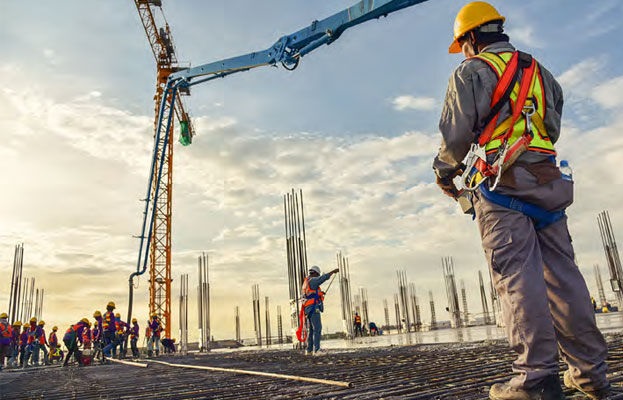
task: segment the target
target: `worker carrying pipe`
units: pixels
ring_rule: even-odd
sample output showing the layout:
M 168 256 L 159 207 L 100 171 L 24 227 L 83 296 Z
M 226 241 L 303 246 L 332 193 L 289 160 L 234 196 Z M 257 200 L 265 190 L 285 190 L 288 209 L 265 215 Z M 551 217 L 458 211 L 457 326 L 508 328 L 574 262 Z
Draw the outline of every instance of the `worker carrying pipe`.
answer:
M 559 377 L 559 351 L 569 368 L 564 375 L 564 386 L 581 391 L 591 399 L 605 399 L 611 390 L 606 374 L 607 347 L 602 335 L 596 326 L 587 286 L 574 259 L 574 252 L 564 210 L 573 203 L 573 182 L 571 176 L 562 174 L 556 163 L 555 144 L 559 141 L 563 100 L 562 89 L 551 73 L 531 56 L 515 49 L 504 32 L 505 17 L 487 2 L 470 2 L 459 11 L 454 22 L 454 38 L 449 49 L 449 53 L 462 53 L 465 59 L 455 70 L 450 78 L 439 126 L 442 136 L 441 146 L 433 164 L 438 184 L 444 193 L 455 199 L 467 194 L 473 203 L 474 218 L 479 227 L 483 248 L 502 307 L 502 315 L 511 348 L 518 353 L 512 367 L 517 374 L 508 382 L 495 384 L 489 389 L 490 400 L 530 399 L 559 400 L 565 399 Z M 458 189 L 453 178 L 461 176 Z
M 321 314 L 324 310 L 324 304 L 323 304 L 325 292 L 321 290 L 320 285 L 326 281 L 334 274 L 340 271 L 335 269 L 326 274 L 321 275 L 320 267 L 314 265 L 308 269 L 309 274 L 305 279 L 303 283 L 302 290 L 304 297 L 304 301 L 301 307 L 301 311 L 299 321 L 299 327 L 297 331 L 298 340 L 303 342 L 307 339 L 307 347 L 305 353 L 307 355 L 319 355 L 320 351 L 321 331 L 322 331 Z M 307 332 L 304 331 L 306 326 Z

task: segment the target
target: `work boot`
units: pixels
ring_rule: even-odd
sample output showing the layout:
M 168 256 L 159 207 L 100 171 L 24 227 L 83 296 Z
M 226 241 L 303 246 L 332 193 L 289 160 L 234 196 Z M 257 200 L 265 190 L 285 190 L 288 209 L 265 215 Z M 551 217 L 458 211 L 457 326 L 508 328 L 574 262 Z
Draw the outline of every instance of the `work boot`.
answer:
M 564 371 L 564 384 L 567 388 L 576 390 L 582 393 L 591 400 L 604 400 L 608 399 L 608 395 L 611 394 L 611 387 L 608 383 L 608 386 L 597 390 L 590 390 L 581 388 L 573 379 L 569 370 Z
M 489 397 L 492 400 L 564 400 L 565 397 L 560 384 L 560 377 L 556 374 L 548 377 L 535 387 L 528 389 L 514 388 L 508 383 L 499 383 L 495 384 L 490 388 Z

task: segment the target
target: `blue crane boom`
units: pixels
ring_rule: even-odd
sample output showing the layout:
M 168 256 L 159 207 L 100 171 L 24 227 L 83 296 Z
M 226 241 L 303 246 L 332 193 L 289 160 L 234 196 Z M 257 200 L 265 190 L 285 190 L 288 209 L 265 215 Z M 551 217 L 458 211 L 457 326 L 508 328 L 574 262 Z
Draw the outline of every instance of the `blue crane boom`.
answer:
M 150 204 L 150 196 L 153 181 L 160 183 L 163 163 L 156 163 L 166 152 L 166 145 L 173 117 L 173 104 L 167 107 L 165 100 L 169 98 L 174 103 L 178 90 L 217 78 L 263 66 L 268 66 L 280 63 L 288 70 L 294 70 L 302 57 L 319 47 L 336 41 L 346 29 L 372 19 L 376 19 L 402 9 L 427 1 L 428 0 L 362 0 L 352 6 L 320 21 L 315 20 L 307 27 L 279 39 L 268 49 L 222 60 L 174 72 L 169 75 L 166 88 L 162 100 L 154 139 L 156 144 L 164 136 L 165 149 L 159 152 L 156 145 L 153 153 L 141 234 L 139 238 L 141 239 L 137 264 L 137 271 L 130 276 L 130 310 L 132 301 L 133 278 L 145 272 L 149 255 L 149 246 L 143 246 L 146 239 L 148 244 L 152 237 L 154 212 L 153 207 L 158 198 L 158 185 L 156 185 L 155 193 Z M 155 170 L 155 165 L 159 165 L 159 171 Z M 153 179 L 155 173 L 157 180 Z
M 320 21 L 315 20 L 309 26 L 289 35 L 284 36 L 279 39 L 268 49 L 222 60 L 179 71 L 170 75 L 169 81 L 184 86 L 192 85 L 216 78 L 262 66 L 274 65 L 280 62 L 288 69 L 294 69 L 301 58 L 315 49 L 325 44 L 330 44 L 339 38 L 346 29 L 372 19 L 378 18 L 407 7 L 423 2 L 427 0 L 363 0 L 348 8 Z M 206 77 L 195 82 L 194 78 Z

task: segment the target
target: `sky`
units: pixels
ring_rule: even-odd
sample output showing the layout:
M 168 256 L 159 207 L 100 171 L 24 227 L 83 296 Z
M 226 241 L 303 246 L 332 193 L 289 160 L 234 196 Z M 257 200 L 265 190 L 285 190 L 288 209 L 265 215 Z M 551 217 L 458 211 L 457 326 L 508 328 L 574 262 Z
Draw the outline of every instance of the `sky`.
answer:
M 215 339 L 234 338 L 234 307 L 240 306 L 243 339 L 253 337 L 252 284 L 259 284 L 261 298 L 270 297 L 272 332 L 276 333 L 276 307 L 280 305 L 287 328 L 288 286 L 282 197 L 293 189 L 303 191 L 308 261 L 327 271 L 335 268 L 337 251 L 349 259 L 352 290 L 367 289 L 371 319 L 384 323 L 383 299 L 392 304 L 397 288 L 396 271 L 405 271 L 409 282 L 415 283 L 425 323 L 429 322 L 428 291 L 433 291 L 438 320 L 448 319 L 441 258 L 453 256 L 457 283 L 464 282 L 471 314 L 481 313 L 477 271 L 489 277 L 476 225 L 436 188 L 431 163 L 441 141 L 437 126 L 448 78 L 463 58 L 447 53 L 455 15 L 465 2 L 450 0 L 431 0 L 347 30 L 337 41 L 305 56 L 296 71 L 265 67 L 194 86 L 186 102 L 197 133 L 190 147 L 175 146 L 172 231 L 173 337 L 177 332 L 179 277 L 186 272 L 190 277 L 190 340 L 197 339 L 196 297 L 197 259 L 204 251 L 210 256 L 211 330 Z M 36 287 L 44 290 L 43 319 L 61 329 L 115 300 L 122 315 L 127 313 L 129 275 L 136 270 L 140 229 L 153 140 L 155 63 L 133 1 L 80 0 L 28 3 L 16 0 L 0 0 L 0 18 L 0 226 L 0 308 L 8 307 L 14 248 L 24 243 L 24 276 L 36 278 Z M 615 234 L 621 241 L 623 178 L 620 172 L 623 147 L 623 59 L 618 40 L 623 34 L 623 3 L 617 0 L 590 2 L 575 0 L 510 0 L 492 2 L 507 19 L 505 28 L 515 46 L 534 55 L 561 82 L 565 95 L 562 136 L 557 146 L 560 158 L 567 159 L 574 170 L 575 202 L 567 211 L 578 263 L 593 294 L 597 297 L 593 265 L 599 264 L 605 282 L 608 273 L 597 222 L 597 213 L 608 209 Z M 356 0 L 315 1 L 163 0 L 163 13 L 157 12 L 158 22 L 168 21 L 181 65 L 195 66 L 267 48 L 280 38 L 354 4 Z M 334 284 L 326 298 L 325 331 L 342 330 L 338 286 Z M 135 290 L 135 315 L 143 322 L 147 316 L 148 276 L 142 275 Z M 616 298 L 606 285 L 608 299 Z

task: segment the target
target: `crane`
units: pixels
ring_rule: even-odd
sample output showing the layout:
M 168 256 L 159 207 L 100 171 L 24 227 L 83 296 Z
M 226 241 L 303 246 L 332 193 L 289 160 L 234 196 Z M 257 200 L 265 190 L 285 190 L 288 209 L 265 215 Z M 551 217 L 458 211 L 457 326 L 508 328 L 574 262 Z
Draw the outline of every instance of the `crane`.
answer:
M 173 165 L 173 122 L 168 127 L 169 135 L 155 135 L 154 149 L 159 155 L 156 168 L 161 169 L 163 178 L 153 182 L 145 201 L 153 203 L 152 235 L 149 239 L 150 254 L 149 263 L 149 313 L 157 313 L 164 325 L 165 338 L 171 335 L 171 230 Z M 159 9 L 162 14 L 162 0 L 134 0 L 139 15 L 156 62 L 157 76 L 154 112 L 155 116 L 154 129 L 157 128 L 159 109 L 162 103 L 167 110 L 172 110 L 180 124 L 181 132 L 180 141 L 184 146 L 192 143 L 193 131 L 191 122 L 180 96 L 190 94 L 190 90 L 181 90 L 172 96 L 164 94 L 169 75 L 180 70 L 169 26 L 165 19 L 164 26 L 158 27 L 154 14 Z M 151 175 L 150 180 L 157 177 Z
M 129 280 L 129 320 L 131 316 L 133 296 L 133 278 L 146 272 L 148 258 L 152 266 L 153 252 L 150 256 L 150 246 L 154 250 L 154 246 L 144 245 L 154 242 L 159 227 L 158 214 L 161 201 L 161 190 L 167 190 L 167 185 L 162 183 L 163 179 L 170 184 L 170 170 L 165 169 L 171 159 L 166 156 L 171 150 L 169 145 L 175 115 L 178 119 L 176 100 L 181 92 L 188 92 L 191 86 L 262 66 L 274 66 L 279 63 L 287 70 L 295 70 L 302 57 L 323 45 L 329 45 L 338 39 L 346 29 L 372 19 L 376 19 L 402 9 L 427 1 L 428 0 L 362 0 L 352 6 L 320 21 L 315 20 L 307 27 L 278 39 L 272 46 L 264 50 L 201 65 L 196 67 L 170 71 L 166 83 L 158 86 L 161 91 L 160 103 L 155 126 L 155 145 L 152 157 L 141 233 L 138 259 L 136 271 L 131 274 Z M 135 0 L 138 4 L 160 2 L 160 0 Z M 170 201 L 170 191 L 163 194 Z M 170 290 L 170 274 L 166 287 Z M 170 241 L 168 248 L 170 260 Z

